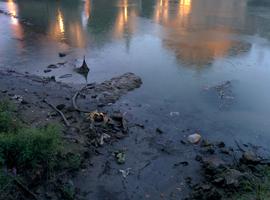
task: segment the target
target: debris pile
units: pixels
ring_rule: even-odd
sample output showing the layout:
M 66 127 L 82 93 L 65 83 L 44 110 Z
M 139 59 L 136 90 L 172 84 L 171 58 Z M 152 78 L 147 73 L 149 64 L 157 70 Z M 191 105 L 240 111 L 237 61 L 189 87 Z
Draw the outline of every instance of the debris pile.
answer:
M 126 125 L 126 121 L 125 120 L 120 112 L 113 112 L 110 116 L 105 113 L 94 111 L 95 112 L 88 113 L 86 114 L 86 118 L 90 123 L 83 124 L 87 126 L 84 129 L 84 134 L 86 134 L 89 143 L 87 143 L 96 147 L 101 146 L 105 143 L 113 140 L 114 139 L 120 139 L 124 137 L 127 133 L 128 129 Z

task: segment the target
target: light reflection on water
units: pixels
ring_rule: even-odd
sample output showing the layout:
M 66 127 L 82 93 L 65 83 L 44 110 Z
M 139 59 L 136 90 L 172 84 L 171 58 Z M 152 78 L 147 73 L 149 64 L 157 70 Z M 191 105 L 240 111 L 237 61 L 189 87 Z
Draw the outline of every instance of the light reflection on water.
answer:
M 91 0 L 39 1 L 29 0 L 19 1 L 9 0 L 0 2 L 0 9 L 9 11 L 13 16 L 19 16 L 31 22 L 35 26 L 27 26 L 20 23 L 18 19 L 0 14 L 0 23 L 6 25 L 0 28 L 0 66 L 12 68 L 23 72 L 27 71 L 37 74 L 44 75 L 43 71 L 49 64 L 80 59 L 85 55 L 91 69 L 88 75 L 88 81 L 99 81 L 129 71 L 139 74 L 143 79 L 143 87 L 133 94 L 134 101 L 147 103 L 153 106 L 154 111 L 162 107 L 166 110 L 183 112 L 192 118 L 191 122 L 186 119 L 182 119 L 181 123 L 196 123 L 197 127 L 208 129 L 213 122 L 218 131 L 225 124 L 231 127 L 243 127 L 247 130 L 270 129 L 262 119 L 270 113 L 270 95 L 260 91 L 267 91 L 269 69 L 270 63 L 270 16 L 269 7 L 259 8 L 250 3 L 251 0 L 138 0 Z M 238 94 L 236 103 L 230 111 L 220 113 L 216 108 L 201 95 L 201 89 L 207 85 L 212 85 L 228 80 L 237 80 L 234 93 Z M 60 75 L 72 73 L 72 77 L 61 81 L 85 83 L 85 78 L 73 72 L 74 65 L 68 65 L 45 75 Z M 68 56 L 64 58 L 58 58 L 58 52 L 68 51 Z M 247 119 L 250 125 L 245 127 Z
M 232 47 L 240 43 L 235 41 L 230 37 L 237 31 L 233 21 L 237 21 L 237 26 L 241 29 L 245 24 L 245 15 L 246 5 L 245 0 L 235 1 L 216 1 L 180 0 L 176 1 L 164 0 L 153 0 L 148 2 L 149 13 L 153 12 L 152 16 L 147 13 L 147 19 L 151 20 L 163 26 L 163 30 L 159 33 L 164 44 L 164 47 L 172 51 L 179 60 L 187 64 L 198 65 L 207 65 L 217 58 L 226 56 Z M 145 15 L 144 3 L 140 0 L 116 0 L 109 3 L 104 0 L 99 2 L 92 0 L 69 2 L 51 2 L 44 1 L 38 2 L 29 0 L 22 2 L 18 2 L 19 16 L 30 20 L 44 33 L 54 40 L 65 43 L 72 48 L 89 48 L 89 42 L 96 43 L 91 39 L 97 37 L 102 37 L 101 41 L 104 45 L 113 39 L 122 39 L 126 41 L 126 45 L 128 46 L 133 36 L 137 36 L 136 31 L 141 32 L 145 31 L 138 26 L 142 21 L 139 15 Z M 17 15 L 17 6 L 12 0 L 8 0 L 6 9 L 13 15 Z M 11 22 L 17 28 L 13 32 L 22 32 L 18 19 L 12 17 Z M 17 36 L 22 34 L 16 33 Z

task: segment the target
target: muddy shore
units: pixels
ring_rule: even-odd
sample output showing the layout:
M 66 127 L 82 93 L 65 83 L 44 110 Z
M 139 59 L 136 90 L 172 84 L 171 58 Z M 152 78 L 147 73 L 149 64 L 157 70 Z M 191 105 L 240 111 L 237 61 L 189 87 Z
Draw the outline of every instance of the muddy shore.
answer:
M 142 83 L 141 79 L 133 73 L 127 73 L 99 84 L 94 83 L 86 85 L 69 85 L 57 82 L 52 78 L 45 78 L 9 71 L 0 71 L 0 89 L 1 99 L 8 98 L 18 105 L 18 113 L 24 122 L 32 126 L 40 126 L 52 122 L 60 123 L 64 128 L 63 137 L 69 144 L 67 151 L 80 153 L 85 155 L 84 163 L 76 173 L 65 177 L 79 192 L 78 198 L 103 200 L 108 199 L 117 200 L 128 199 L 238 199 L 225 195 L 224 188 L 232 195 L 237 191 L 241 191 L 239 184 L 240 178 L 245 177 L 247 172 L 253 175 L 254 170 L 256 174 L 261 168 L 269 165 L 269 151 L 256 146 L 237 143 L 236 147 L 227 147 L 222 141 L 209 143 L 204 137 L 198 144 L 191 144 L 181 136 L 173 140 L 169 138 L 165 130 L 160 129 L 158 125 L 148 125 L 147 120 L 133 118 L 127 114 L 129 105 L 125 108 L 120 108 L 115 102 L 131 91 L 139 87 Z M 40 199 L 58 199 L 51 191 L 44 194 L 34 190 Z M 191 130 L 183 130 L 186 136 L 194 132 Z M 224 178 L 224 172 L 232 176 L 230 180 Z M 66 123 L 60 113 L 62 113 L 68 122 Z M 251 149 L 253 153 L 247 154 Z M 211 178 L 213 174 L 215 178 Z

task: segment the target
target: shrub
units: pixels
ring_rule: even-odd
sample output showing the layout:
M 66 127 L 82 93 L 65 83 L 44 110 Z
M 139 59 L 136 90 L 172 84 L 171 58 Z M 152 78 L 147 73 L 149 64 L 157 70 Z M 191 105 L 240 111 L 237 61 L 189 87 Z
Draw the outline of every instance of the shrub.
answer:
M 60 136 L 60 130 L 57 126 L 51 125 L 46 126 L 48 127 L 40 128 L 21 128 L 18 132 L 12 133 L 0 133 L 0 161 L 2 165 L 4 164 L 8 166 L 9 168 L 14 167 L 18 170 L 26 168 L 34 168 L 38 165 L 41 165 L 51 167 L 55 164 L 56 157 L 59 152 L 61 147 Z
M 16 132 L 21 124 L 17 118 L 15 117 L 14 116 L 14 105 L 10 103 L 7 101 L 0 101 L 0 133 L 6 132 L 4 133 L 11 132 Z

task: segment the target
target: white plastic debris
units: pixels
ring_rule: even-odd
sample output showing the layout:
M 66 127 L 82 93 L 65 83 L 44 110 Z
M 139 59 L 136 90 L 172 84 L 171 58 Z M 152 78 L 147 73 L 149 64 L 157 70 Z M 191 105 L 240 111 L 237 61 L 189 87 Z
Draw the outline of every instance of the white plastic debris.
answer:
M 131 168 L 126 168 L 128 169 L 123 170 L 125 169 L 121 169 L 118 171 L 122 174 L 123 178 L 125 178 L 130 174 Z

